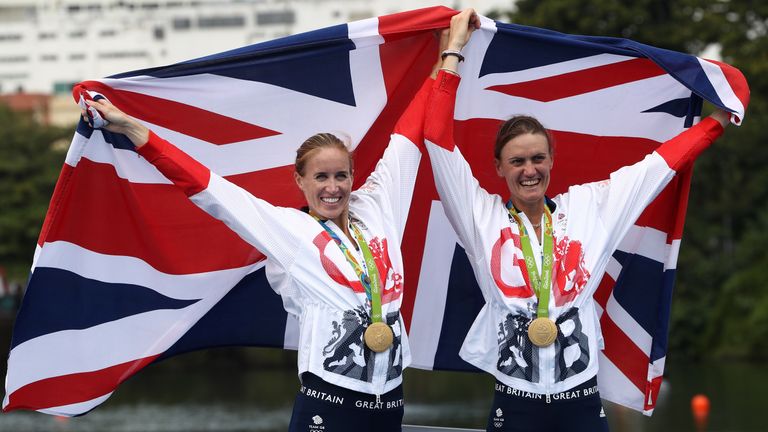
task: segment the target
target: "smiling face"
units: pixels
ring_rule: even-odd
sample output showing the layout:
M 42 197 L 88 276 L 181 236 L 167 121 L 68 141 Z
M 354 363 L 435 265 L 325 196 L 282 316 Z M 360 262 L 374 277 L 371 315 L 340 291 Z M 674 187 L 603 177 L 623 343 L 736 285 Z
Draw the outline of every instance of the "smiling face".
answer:
M 323 219 L 333 220 L 339 226 L 345 226 L 348 212 L 348 205 L 353 181 L 349 153 L 342 149 L 328 146 L 314 149 L 306 155 L 306 161 L 303 165 L 302 173 L 294 172 L 296 182 L 304 195 L 311 213 Z
M 513 138 L 506 143 L 501 150 L 499 158 L 495 159 L 497 174 L 504 178 L 510 191 L 510 196 L 515 207 L 523 211 L 536 209 L 543 205 L 545 195 L 550 179 L 550 174 L 553 164 L 553 160 L 547 138 L 543 133 L 524 133 Z

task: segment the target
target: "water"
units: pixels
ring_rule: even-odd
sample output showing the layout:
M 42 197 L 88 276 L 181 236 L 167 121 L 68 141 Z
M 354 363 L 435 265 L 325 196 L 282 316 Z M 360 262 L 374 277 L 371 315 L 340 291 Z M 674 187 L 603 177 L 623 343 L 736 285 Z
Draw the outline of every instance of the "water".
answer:
M 222 349 L 184 355 L 150 366 L 120 386 L 115 394 L 102 405 L 86 416 L 64 419 L 32 412 L 14 412 L 0 415 L 0 431 L 29 432 L 78 432 L 101 431 L 130 432 L 177 431 L 286 431 L 298 382 L 295 372 L 295 352 L 251 348 L 247 349 Z M 708 432 L 763 432 L 768 430 L 761 416 L 765 401 L 764 389 L 768 386 L 768 368 L 759 365 L 724 362 L 716 364 L 670 364 L 655 415 L 651 418 L 606 402 L 606 411 L 613 432 L 679 431 L 696 431 L 690 412 L 690 399 L 694 394 L 703 393 L 709 396 L 712 408 Z M 485 374 L 450 372 L 431 372 L 408 369 L 405 378 L 406 413 L 404 422 L 409 424 L 469 428 L 483 428 L 492 396 L 493 380 Z

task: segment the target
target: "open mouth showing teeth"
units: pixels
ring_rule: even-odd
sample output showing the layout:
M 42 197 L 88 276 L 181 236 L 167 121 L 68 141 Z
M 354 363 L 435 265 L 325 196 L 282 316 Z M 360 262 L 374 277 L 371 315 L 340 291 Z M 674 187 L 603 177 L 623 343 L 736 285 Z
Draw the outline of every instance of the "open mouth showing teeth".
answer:
M 340 201 L 341 198 L 339 197 L 324 197 L 320 200 L 326 203 L 334 204 Z
M 520 182 L 521 185 L 524 186 L 534 186 L 539 184 L 541 180 L 535 179 L 531 180 L 525 180 Z

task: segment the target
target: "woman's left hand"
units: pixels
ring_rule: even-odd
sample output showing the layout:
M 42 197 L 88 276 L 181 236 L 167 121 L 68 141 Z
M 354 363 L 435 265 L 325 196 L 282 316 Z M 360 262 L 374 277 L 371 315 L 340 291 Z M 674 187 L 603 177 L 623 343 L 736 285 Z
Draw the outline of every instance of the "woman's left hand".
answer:
M 731 114 L 723 110 L 718 108 L 710 115 L 710 117 L 718 121 L 722 126 L 724 129 L 730 122 L 730 118 Z

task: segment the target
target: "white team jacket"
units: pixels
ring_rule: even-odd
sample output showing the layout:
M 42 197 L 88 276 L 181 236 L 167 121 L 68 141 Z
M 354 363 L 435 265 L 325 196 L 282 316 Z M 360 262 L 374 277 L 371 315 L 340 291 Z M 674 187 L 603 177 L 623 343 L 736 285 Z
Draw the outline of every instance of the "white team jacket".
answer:
M 645 208 L 668 183 L 682 165 L 692 162 L 696 156 L 722 133 L 721 124 L 708 118 L 664 144 L 641 161 L 612 173 L 609 180 L 570 187 L 567 192 L 546 201 L 552 212 L 555 248 L 549 312 L 559 329 L 556 343 L 540 349 L 528 341 L 527 326 L 535 315 L 536 298 L 524 279 L 526 271 L 517 224 L 511 221 L 503 197 L 490 194 L 481 188 L 453 140 L 453 111 L 459 78 L 441 71 L 434 85 L 425 120 L 425 140 L 439 194 L 447 216 L 465 249 L 486 303 L 476 318 L 461 348 L 460 355 L 464 360 L 493 375 L 500 382 L 520 390 L 544 394 L 560 392 L 581 384 L 597 374 L 598 349 L 602 349 L 602 337 L 593 297 L 611 256 L 621 240 Z M 540 256 L 540 239 L 531 238 L 534 256 Z M 523 216 L 528 232 L 534 232 L 531 222 Z
M 243 239 L 267 256 L 266 274 L 272 288 L 282 296 L 285 309 L 299 319 L 298 373 L 308 371 L 335 385 L 370 394 L 384 394 L 402 383 L 402 371 L 411 361 L 408 340 L 400 313 L 403 291 L 403 265 L 400 247 L 421 156 L 423 113 L 432 82 L 428 79 L 400 119 L 382 158 L 363 186 L 352 193 L 350 199 L 350 217 L 361 230 L 373 253 L 381 277 L 385 279 L 382 292 L 382 315 L 395 332 L 393 347 L 381 353 L 374 353 L 365 346 L 362 336 L 370 321 L 370 305 L 362 285 L 340 249 L 317 221 L 308 214 L 293 208 L 277 207 L 257 198 L 238 186 L 216 175 L 168 142 L 151 132 L 149 142 L 138 151 L 171 181 L 183 190 L 194 203 L 210 215 L 223 222 Z M 328 225 L 354 254 L 356 248 L 332 221 Z M 360 253 L 357 262 L 365 262 Z

